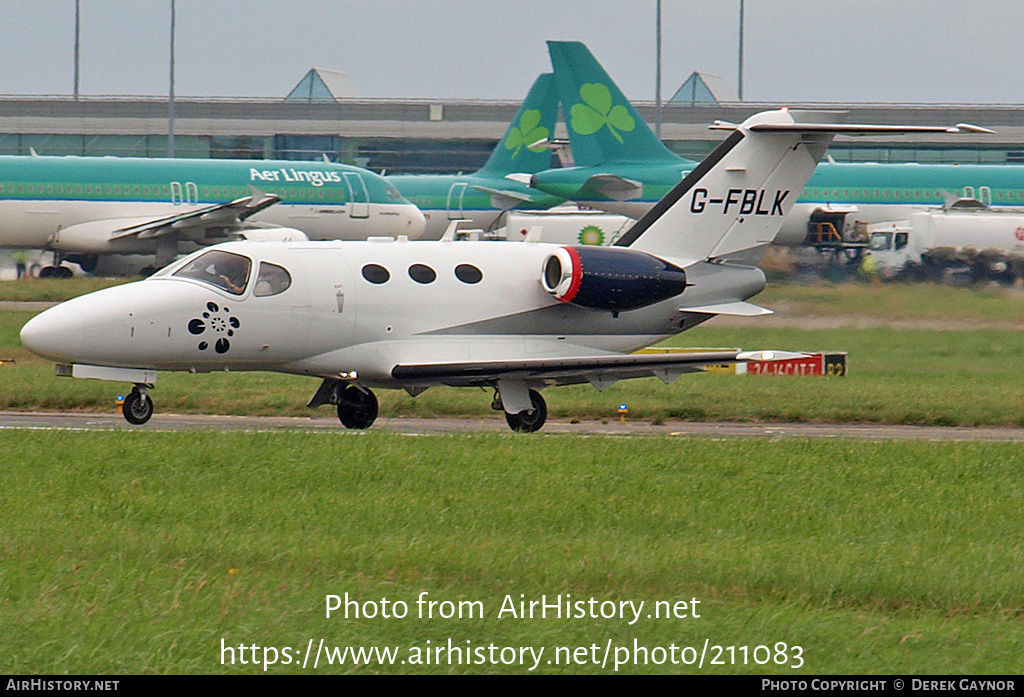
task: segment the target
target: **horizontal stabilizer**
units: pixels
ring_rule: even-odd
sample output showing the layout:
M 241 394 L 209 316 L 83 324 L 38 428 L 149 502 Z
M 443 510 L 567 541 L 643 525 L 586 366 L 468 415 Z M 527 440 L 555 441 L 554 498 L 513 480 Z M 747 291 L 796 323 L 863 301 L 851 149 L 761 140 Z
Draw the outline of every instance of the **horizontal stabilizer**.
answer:
M 683 312 L 687 312 L 707 314 L 741 316 L 748 317 L 772 314 L 772 310 L 765 308 L 746 302 L 739 301 L 694 307 L 682 307 L 678 309 Z
M 625 201 L 641 197 L 643 193 L 643 187 L 642 182 L 625 178 L 612 174 L 599 174 L 590 177 L 580 191 L 592 191 L 603 195 L 615 201 Z
M 501 190 L 483 186 L 476 185 L 472 188 L 491 195 L 491 203 L 493 207 L 503 210 L 508 210 L 524 203 L 531 203 L 533 200 L 531 196 L 524 192 L 509 190 Z
M 879 125 L 866 124 L 837 124 L 795 123 L 791 124 L 773 123 L 751 125 L 749 131 L 758 132 L 795 133 L 819 133 L 857 135 L 905 133 L 964 133 L 995 134 L 995 131 L 970 124 L 961 123 L 953 127 L 937 126 Z M 726 130 L 734 130 L 736 125 L 717 122 L 711 129 Z

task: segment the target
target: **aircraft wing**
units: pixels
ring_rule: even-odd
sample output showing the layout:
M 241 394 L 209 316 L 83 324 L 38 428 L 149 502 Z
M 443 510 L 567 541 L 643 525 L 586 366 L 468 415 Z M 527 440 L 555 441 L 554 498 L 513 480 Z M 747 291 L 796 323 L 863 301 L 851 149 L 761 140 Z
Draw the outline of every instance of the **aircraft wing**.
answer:
M 595 192 L 617 201 L 624 201 L 640 197 L 643 192 L 642 182 L 625 178 L 612 174 L 598 174 L 590 177 L 581 188 L 580 191 Z
M 499 209 L 508 210 L 513 208 L 523 203 L 529 203 L 533 202 L 533 198 L 527 193 L 518 191 L 497 189 L 476 185 L 472 187 L 485 193 L 490 194 L 492 206 Z
M 254 189 L 252 194 L 226 203 L 213 205 L 176 215 L 152 219 L 115 230 L 109 239 L 114 240 L 133 236 L 142 239 L 162 237 L 171 234 L 179 234 L 187 239 L 200 240 L 207 237 L 210 230 L 238 229 L 250 217 L 281 200 L 279 196 L 258 191 Z M 214 237 L 223 237 L 222 233 Z
M 657 377 L 667 383 L 684 373 L 701 372 L 708 366 L 756 360 L 784 360 L 799 357 L 805 354 L 785 352 L 722 350 L 708 351 L 671 351 L 622 355 L 609 355 L 488 361 L 453 362 L 418 364 L 398 364 L 392 370 L 392 378 L 414 384 L 441 384 L 453 386 L 477 386 L 494 384 L 497 380 L 536 381 L 554 385 L 577 384 L 589 382 L 603 390 L 621 379 L 644 377 Z

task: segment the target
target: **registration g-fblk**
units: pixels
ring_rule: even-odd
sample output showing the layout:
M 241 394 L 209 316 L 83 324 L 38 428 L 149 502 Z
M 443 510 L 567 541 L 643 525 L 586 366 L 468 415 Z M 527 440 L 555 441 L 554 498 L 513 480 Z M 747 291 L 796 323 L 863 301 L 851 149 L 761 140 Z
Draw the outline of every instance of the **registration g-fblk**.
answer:
M 731 211 L 735 214 L 768 216 L 773 215 L 784 216 L 783 204 L 791 190 L 780 190 L 770 191 L 763 189 L 729 189 L 724 197 L 711 197 L 707 189 L 701 188 L 695 188 L 692 194 L 690 208 L 691 213 L 701 214 L 720 205 L 723 216 Z

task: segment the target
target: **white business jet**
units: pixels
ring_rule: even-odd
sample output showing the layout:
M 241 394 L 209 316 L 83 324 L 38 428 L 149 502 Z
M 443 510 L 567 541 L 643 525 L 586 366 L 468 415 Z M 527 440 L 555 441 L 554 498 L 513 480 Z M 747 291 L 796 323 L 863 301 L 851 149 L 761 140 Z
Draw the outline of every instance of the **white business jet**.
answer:
M 263 370 L 319 377 L 323 380 L 308 406 L 336 405 L 340 420 L 348 428 L 368 428 L 379 412 L 372 388 L 401 388 L 414 395 L 437 385 L 494 387 L 494 407 L 503 410 L 512 430 L 537 431 L 544 423 L 547 409 L 539 390 L 548 386 L 591 382 L 601 390 L 621 379 L 654 375 L 667 382 L 705 366 L 773 356 L 732 351 L 684 353 L 632 353 L 721 314 L 754 316 L 770 312 L 746 301 L 766 287 L 763 271 L 747 262 L 770 243 L 835 133 L 975 129 L 839 125 L 834 114 L 780 110 L 756 114 L 740 125 L 717 123 L 716 128 L 733 131 L 717 149 L 612 247 L 564 246 L 540 243 L 418 242 L 387 238 L 356 242 L 229 242 L 196 252 L 143 281 L 84 295 L 41 313 L 22 328 L 21 340 L 30 351 L 58 362 L 57 374 L 135 383 L 122 408 L 131 423 L 145 423 L 153 413 L 152 390 L 159 371 Z

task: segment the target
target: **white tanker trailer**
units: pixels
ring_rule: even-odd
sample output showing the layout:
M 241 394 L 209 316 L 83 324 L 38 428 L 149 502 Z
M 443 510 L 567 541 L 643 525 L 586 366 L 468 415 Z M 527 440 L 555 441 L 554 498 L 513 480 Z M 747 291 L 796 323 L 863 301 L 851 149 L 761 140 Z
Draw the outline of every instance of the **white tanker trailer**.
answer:
M 969 276 L 972 281 L 995 280 L 1008 283 L 1024 276 L 1024 214 L 986 209 L 974 210 L 953 209 L 925 211 L 911 214 L 908 220 L 867 225 L 866 233 L 868 244 L 864 264 L 882 277 L 891 278 L 904 276 L 937 281 L 950 276 Z

